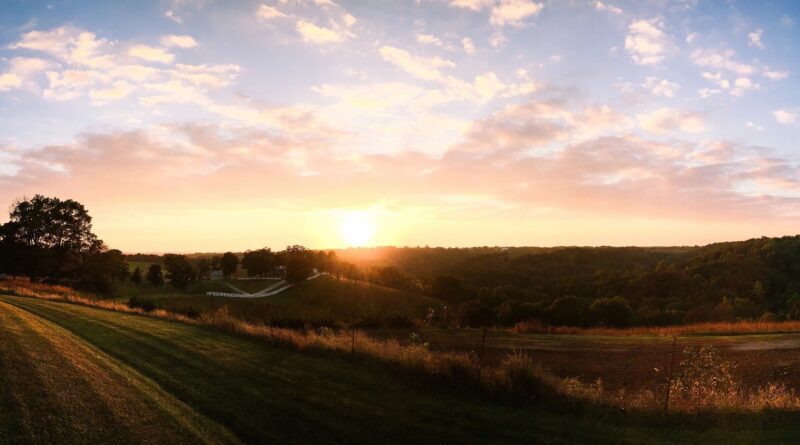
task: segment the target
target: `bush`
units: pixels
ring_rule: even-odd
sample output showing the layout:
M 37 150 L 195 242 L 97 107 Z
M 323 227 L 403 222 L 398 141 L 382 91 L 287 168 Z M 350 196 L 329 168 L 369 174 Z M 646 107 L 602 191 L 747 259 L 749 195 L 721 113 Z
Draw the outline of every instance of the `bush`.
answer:
M 605 298 L 596 299 L 591 305 L 590 310 L 591 316 L 594 322 L 603 326 L 616 327 L 628 327 L 634 324 L 635 318 L 634 313 L 626 301 L 620 297 L 615 297 L 611 299 Z
M 494 322 L 494 312 L 492 308 L 477 299 L 474 299 L 462 304 L 460 308 L 460 315 L 459 319 L 462 326 L 471 327 L 480 327 L 492 325 Z
M 137 296 L 134 296 L 129 299 L 128 304 L 129 308 L 137 308 L 141 309 L 146 312 L 150 312 L 156 309 L 158 306 L 155 300 L 148 298 L 141 297 Z
M 554 325 L 567 326 L 581 326 L 585 324 L 588 310 L 588 305 L 586 300 L 573 296 L 565 296 L 557 299 L 551 304 L 548 310 L 550 323 Z
M 502 326 L 513 326 L 519 323 L 533 319 L 540 320 L 544 320 L 546 311 L 541 307 L 535 304 L 529 303 L 521 303 L 511 300 L 505 302 L 495 309 L 498 324 Z
M 717 350 L 711 345 L 699 347 L 688 347 L 683 352 L 683 358 L 678 367 L 676 377 L 672 384 L 672 388 L 679 402 L 694 407 L 709 405 L 724 405 L 725 401 L 737 397 L 738 387 L 733 376 L 735 365 L 723 359 Z
M 548 398 L 554 400 L 556 395 L 556 390 L 548 380 L 551 380 L 550 376 L 538 366 L 534 364 L 532 359 L 529 356 L 519 352 L 516 352 L 507 356 L 500 364 L 497 370 L 499 381 L 510 394 L 527 399 L 535 399 Z

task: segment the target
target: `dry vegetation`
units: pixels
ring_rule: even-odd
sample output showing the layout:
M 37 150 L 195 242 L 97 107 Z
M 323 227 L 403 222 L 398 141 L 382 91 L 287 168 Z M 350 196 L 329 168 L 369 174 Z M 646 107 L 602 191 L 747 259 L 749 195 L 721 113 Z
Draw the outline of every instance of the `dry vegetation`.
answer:
M 594 327 L 549 326 L 538 322 L 531 322 L 519 323 L 512 328 L 510 332 L 525 334 L 551 334 L 601 336 L 666 336 L 664 337 L 695 335 L 726 335 L 749 334 L 779 333 L 800 332 L 800 321 L 775 321 L 743 320 L 735 322 L 709 322 L 693 324 L 666 326 L 645 326 L 624 328 Z
M 479 384 L 484 390 L 523 399 L 546 400 L 553 403 L 576 403 L 660 412 L 663 408 L 668 381 L 651 390 L 605 390 L 602 380 L 583 382 L 576 378 L 563 378 L 554 375 L 526 354 L 514 352 L 496 365 L 483 367 L 477 353 L 433 351 L 413 338 L 406 342 L 373 339 L 360 331 L 321 329 L 301 331 L 249 323 L 233 317 L 224 305 L 195 319 L 160 310 L 146 312 L 120 304 L 79 294 L 66 287 L 30 283 L 25 280 L 0 280 L 0 293 L 66 302 L 214 327 L 234 334 L 260 338 L 270 342 L 295 349 L 333 352 L 353 355 L 358 358 L 386 363 L 409 372 L 434 376 L 465 385 Z M 669 411 L 691 412 L 726 411 L 755 412 L 770 409 L 800 411 L 800 398 L 794 390 L 782 384 L 768 383 L 762 386 L 747 388 L 737 382 L 732 371 L 734 365 L 726 361 L 711 347 L 688 347 L 683 353 L 676 365 L 670 387 Z M 708 324 L 669 328 L 593 329 L 543 328 L 531 332 L 592 335 L 671 335 L 693 333 L 718 333 L 779 332 L 800 330 L 800 323 L 756 323 Z M 518 328 L 524 333 L 531 326 Z

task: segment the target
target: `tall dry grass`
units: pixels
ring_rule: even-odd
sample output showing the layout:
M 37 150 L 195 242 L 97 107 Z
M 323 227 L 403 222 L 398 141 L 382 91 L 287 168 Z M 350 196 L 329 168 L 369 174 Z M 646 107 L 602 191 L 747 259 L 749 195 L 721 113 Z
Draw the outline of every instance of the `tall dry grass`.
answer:
M 645 326 L 624 328 L 551 326 L 536 322 L 526 322 L 520 323 L 511 328 L 511 332 L 529 334 L 583 335 L 590 336 L 671 336 L 704 335 L 726 335 L 772 333 L 781 333 L 800 332 L 800 321 L 754 321 L 744 320 L 735 322 L 711 322 L 683 325 L 656 327 Z
M 408 372 L 445 378 L 456 383 L 480 387 L 486 390 L 528 400 L 540 400 L 647 411 L 661 411 L 664 402 L 666 382 L 658 390 L 618 391 L 606 390 L 601 379 L 587 383 L 572 377 L 558 377 L 523 352 L 513 352 L 497 365 L 489 367 L 480 365 L 477 354 L 433 351 L 418 342 L 402 343 L 396 340 L 380 340 L 372 338 L 360 331 L 335 331 L 329 328 L 302 331 L 249 323 L 231 316 L 226 305 L 194 319 L 157 309 L 149 312 L 79 294 L 66 287 L 37 284 L 18 279 L 0 281 L 0 293 L 64 302 L 212 327 L 231 333 L 260 339 L 297 350 L 313 350 L 347 354 L 388 364 Z M 677 369 L 675 379 L 671 382 L 670 411 L 689 413 L 727 411 L 757 412 L 768 409 L 800 411 L 800 398 L 794 390 L 781 384 L 770 383 L 754 388 L 744 388 L 733 380 L 730 364 L 723 361 L 713 350 L 688 348 Z M 607 329 L 576 331 L 586 335 L 596 332 L 609 336 Z

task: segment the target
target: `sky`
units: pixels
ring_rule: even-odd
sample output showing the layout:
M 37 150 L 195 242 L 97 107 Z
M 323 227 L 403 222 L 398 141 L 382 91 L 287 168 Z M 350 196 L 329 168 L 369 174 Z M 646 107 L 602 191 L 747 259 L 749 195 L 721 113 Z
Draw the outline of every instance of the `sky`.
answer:
M 0 1 L 0 207 L 36 193 L 78 200 L 90 210 L 97 235 L 110 247 L 129 252 L 189 252 L 278 248 L 297 243 L 314 248 L 383 245 L 432 246 L 687 245 L 798 233 L 800 218 L 800 1 L 757 1 L 412 0 L 138 1 Z

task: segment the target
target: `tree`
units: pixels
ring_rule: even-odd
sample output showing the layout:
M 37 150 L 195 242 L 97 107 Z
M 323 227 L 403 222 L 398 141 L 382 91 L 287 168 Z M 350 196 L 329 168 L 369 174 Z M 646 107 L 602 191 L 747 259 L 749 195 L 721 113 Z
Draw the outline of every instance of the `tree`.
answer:
M 220 266 L 225 277 L 229 277 L 236 272 L 239 264 L 239 260 L 237 256 L 231 252 L 227 252 L 222 255 L 220 262 Z
M 434 297 L 447 302 L 452 302 L 456 303 L 464 301 L 465 297 L 465 293 L 461 284 L 460 280 L 452 276 L 439 276 L 434 281 L 431 292 Z
M 269 248 L 264 248 L 245 252 L 241 261 L 241 264 L 247 271 L 248 276 L 262 276 L 271 272 L 275 264 L 275 256 Z
M 635 320 L 635 315 L 625 299 L 618 296 L 612 299 L 606 298 L 601 298 L 593 301 L 590 307 L 590 311 L 594 322 L 605 326 L 616 327 L 627 327 L 633 325 Z
M 138 286 L 142 283 L 142 278 L 143 280 L 141 268 L 137 266 L 131 275 L 130 280 L 133 283 Z
M 103 252 L 97 252 L 85 255 L 81 265 L 80 276 L 80 285 L 91 290 L 102 292 L 106 292 L 110 291 L 115 280 L 125 280 L 129 274 L 128 265 L 121 251 L 114 249 Z
M 469 327 L 485 327 L 494 324 L 495 320 L 495 311 L 489 306 L 477 299 L 473 299 L 463 303 L 460 307 L 460 321 L 461 325 Z
M 34 279 L 38 276 L 57 278 L 68 276 L 76 277 L 85 255 L 102 251 L 102 243 L 92 231 L 92 220 L 84 206 L 76 201 L 35 195 L 31 200 L 18 200 L 12 207 L 8 222 L 2 226 L 3 250 L 13 254 L 17 269 Z
M 206 277 L 211 269 L 211 262 L 206 258 L 199 258 L 194 261 L 193 264 L 196 274 L 197 280 L 202 283 L 203 278 Z
M 173 286 L 180 289 L 185 289 L 189 282 L 193 281 L 194 277 L 194 270 L 185 255 L 173 254 L 164 254 L 164 260 L 165 266 L 168 272 L 166 278 L 168 278 Z
M 146 278 L 147 283 L 155 287 L 159 287 L 163 285 L 164 281 L 162 270 L 161 266 L 157 264 L 153 264 L 149 266 L 148 271 Z
M 287 264 L 286 277 L 286 281 L 293 284 L 299 283 L 307 279 L 311 274 L 312 268 L 309 259 L 304 255 L 297 255 L 290 258 Z
M 588 305 L 586 300 L 573 296 L 566 296 L 555 299 L 548 309 L 550 322 L 555 325 L 570 326 L 579 326 L 584 324 L 586 320 L 586 314 Z

